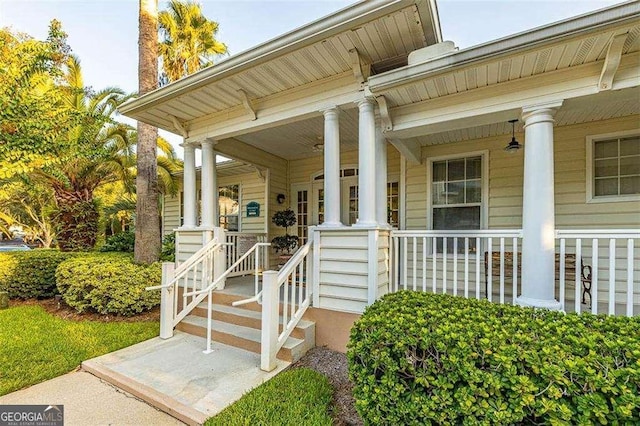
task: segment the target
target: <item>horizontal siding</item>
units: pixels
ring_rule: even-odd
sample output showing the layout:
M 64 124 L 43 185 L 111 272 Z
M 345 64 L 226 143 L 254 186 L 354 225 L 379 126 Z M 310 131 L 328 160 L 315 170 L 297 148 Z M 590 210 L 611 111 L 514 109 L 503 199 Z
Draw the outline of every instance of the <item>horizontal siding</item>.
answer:
M 368 245 L 368 230 L 349 230 L 347 231 L 321 231 L 317 246 L 319 249 L 319 284 L 318 282 L 320 308 L 336 310 L 343 310 L 353 312 L 362 312 L 367 303 L 368 291 L 368 265 L 367 261 Z
M 172 232 L 180 226 L 180 217 L 179 219 L 180 209 L 179 198 L 176 194 L 176 196 L 167 195 L 164 199 L 162 219 L 163 219 L 162 225 L 163 235 L 171 234 Z
M 268 213 L 265 201 L 265 194 L 266 182 L 261 179 L 257 173 L 248 173 L 231 176 L 218 177 L 218 187 L 237 184 L 240 188 L 241 207 L 240 222 L 240 229 L 244 232 L 248 232 L 261 233 L 266 232 L 266 218 Z M 165 200 L 163 220 L 163 233 L 169 233 L 180 226 L 180 218 L 179 220 L 180 208 L 179 197 L 168 196 Z M 250 201 L 255 201 L 261 204 L 261 209 L 260 216 L 250 218 L 246 217 L 246 206 Z M 200 192 L 200 181 L 199 174 L 196 183 L 196 190 Z
M 554 134 L 556 225 L 559 229 L 608 228 L 640 228 L 640 202 L 586 203 L 586 136 L 635 129 L 639 128 L 639 119 L 638 115 L 616 119 L 556 128 Z M 422 148 L 423 164 L 417 165 L 407 164 L 406 177 L 406 229 L 425 229 L 427 225 L 427 162 L 428 158 L 485 150 L 489 151 L 489 228 L 518 228 L 522 226 L 522 198 L 524 153 L 508 154 L 503 149 L 509 137 L 501 136 L 456 143 L 428 146 Z M 523 134 L 517 134 L 517 138 L 525 143 Z

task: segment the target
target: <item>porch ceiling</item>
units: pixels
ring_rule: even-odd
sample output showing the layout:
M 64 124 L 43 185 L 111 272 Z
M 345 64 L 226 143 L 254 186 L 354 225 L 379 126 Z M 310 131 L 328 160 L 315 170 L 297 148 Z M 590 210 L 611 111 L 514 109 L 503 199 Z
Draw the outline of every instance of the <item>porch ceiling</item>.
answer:
M 556 127 L 584 123 L 640 114 L 640 86 L 623 90 L 603 92 L 593 95 L 572 99 L 565 101 L 554 117 Z M 495 123 L 426 135 L 407 139 L 409 141 L 414 141 L 423 146 L 457 142 L 503 135 L 511 135 L 511 124 L 504 120 Z M 516 132 L 521 133 L 524 129 L 521 121 L 516 124 Z M 512 118 L 519 118 L 519 111 L 514 111 Z
M 288 160 L 305 158 L 322 155 L 322 152 L 314 151 L 312 146 L 323 142 L 323 117 L 319 116 L 239 136 L 234 138 L 243 142 Z M 556 127 L 584 123 L 640 114 L 640 86 L 622 90 L 601 92 L 593 95 L 567 100 L 555 115 Z M 459 142 L 496 136 L 511 134 L 511 125 L 506 121 L 511 118 L 519 118 L 520 110 L 513 110 L 505 116 L 496 113 L 492 123 L 478 126 L 473 125 L 455 130 L 424 135 L 408 139 L 404 141 L 415 142 L 423 146 Z M 354 150 L 358 148 L 358 109 L 341 110 L 340 121 L 341 150 Z M 517 122 L 515 131 L 521 134 L 523 122 Z
M 285 125 L 271 128 L 256 132 L 239 136 L 235 138 L 243 142 L 288 160 L 304 158 L 322 155 L 322 151 L 313 150 L 314 145 L 323 143 L 324 125 L 324 120 L 322 116 L 318 116 Z M 358 148 L 358 110 L 354 108 L 340 111 L 340 137 L 342 150 L 352 150 Z
M 191 121 L 224 111 L 243 108 L 243 95 L 238 91 L 242 89 L 253 102 L 325 79 L 352 71 L 352 61 L 349 50 L 355 48 L 366 61 L 372 64 L 374 72 L 379 72 L 407 64 L 407 55 L 412 51 L 440 41 L 440 32 L 435 3 L 431 0 L 365 0 L 247 51 L 224 60 L 212 67 L 203 70 L 124 105 L 120 109 L 127 116 L 156 126 L 172 132 L 176 131 L 174 116 L 184 128 L 188 128 Z

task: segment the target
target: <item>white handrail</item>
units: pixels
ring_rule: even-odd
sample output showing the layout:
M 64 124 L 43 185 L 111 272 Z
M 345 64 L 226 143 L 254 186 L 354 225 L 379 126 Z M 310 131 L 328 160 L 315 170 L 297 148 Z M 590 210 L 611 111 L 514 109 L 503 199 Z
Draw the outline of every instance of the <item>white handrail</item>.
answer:
M 212 352 L 211 345 L 212 313 L 212 293 L 219 285 L 240 263 L 254 252 L 258 251 L 260 247 L 267 247 L 271 245 L 270 243 L 257 243 L 219 276 L 206 288 L 201 290 L 184 293 L 183 295 L 185 302 L 187 297 L 194 297 L 194 301 L 192 301 L 191 305 L 196 306 L 204 299 L 205 295 L 208 295 L 207 308 L 207 346 L 205 352 L 203 353 L 208 354 Z M 255 267 L 257 272 L 258 264 L 256 263 Z
M 146 287 L 145 290 L 153 290 L 171 287 L 173 285 L 194 265 L 199 262 L 209 253 L 218 249 L 222 246 L 228 245 L 228 243 L 219 243 L 216 238 L 208 243 L 197 251 L 193 255 L 174 270 L 174 275 L 172 280 L 165 284 L 161 285 Z
M 274 370 L 276 356 L 310 305 L 313 289 L 310 280 L 312 273 L 312 259 L 313 241 L 311 239 L 293 255 L 280 271 L 264 271 L 263 276 L 263 291 L 261 353 L 261 368 L 266 371 Z M 279 318 L 279 309 L 281 304 L 280 295 L 280 288 L 283 288 L 282 297 L 282 319 Z M 282 324 L 282 332 L 278 332 Z

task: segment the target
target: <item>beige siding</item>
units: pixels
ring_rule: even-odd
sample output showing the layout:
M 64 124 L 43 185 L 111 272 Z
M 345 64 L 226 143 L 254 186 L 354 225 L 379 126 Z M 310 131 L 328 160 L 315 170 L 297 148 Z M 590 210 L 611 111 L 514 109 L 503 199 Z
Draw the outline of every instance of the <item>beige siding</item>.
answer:
M 162 216 L 162 225 L 163 235 L 171 234 L 172 232 L 180 226 L 180 210 L 179 195 L 174 196 L 168 195 L 164 199 L 163 209 Z
M 556 225 L 560 229 L 640 228 L 640 202 L 586 203 L 586 136 L 640 128 L 639 116 L 632 116 L 623 118 L 556 128 L 554 134 Z M 406 174 L 406 207 L 407 229 L 425 229 L 427 225 L 427 158 L 485 150 L 489 151 L 489 228 L 520 228 L 522 223 L 523 151 L 510 155 L 503 150 L 509 137 L 501 136 L 456 143 L 428 146 L 422 148 L 423 165 L 414 165 L 408 164 Z M 523 142 L 524 136 L 520 133 L 517 138 Z
M 266 232 L 267 209 L 265 200 L 266 190 L 266 179 L 260 178 L 257 173 L 248 173 L 232 176 L 218 177 L 218 185 L 221 186 L 239 184 L 241 205 L 240 218 L 240 228 L 242 232 L 257 233 L 262 233 Z M 171 233 L 180 226 L 180 205 L 179 196 L 169 196 L 165 199 L 163 217 L 163 234 Z M 252 201 L 257 201 L 261 206 L 260 217 L 246 217 L 246 205 Z M 197 191 L 201 190 L 199 173 L 196 184 Z

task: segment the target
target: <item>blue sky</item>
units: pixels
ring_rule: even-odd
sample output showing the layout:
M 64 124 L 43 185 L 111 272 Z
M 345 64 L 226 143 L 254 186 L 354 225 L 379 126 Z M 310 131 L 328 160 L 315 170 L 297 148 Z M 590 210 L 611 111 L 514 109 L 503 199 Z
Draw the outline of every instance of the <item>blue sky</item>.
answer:
M 127 91 L 137 91 L 137 0 L 0 0 L 0 27 L 10 26 L 15 30 L 25 32 L 37 38 L 45 38 L 48 22 L 54 18 L 60 20 L 69 36 L 69 44 L 81 60 L 86 84 L 98 89 L 110 86 L 118 86 Z M 461 49 L 620 2 L 611 0 L 502 0 L 496 1 L 474 0 L 439 0 L 438 6 L 443 36 L 446 40 L 453 40 Z M 322 0 L 232 0 L 203 0 L 204 15 L 220 24 L 219 39 L 227 44 L 232 55 L 354 3 L 354 1 Z M 159 0 L 159 9 L 165 8 L 166 1 Z

